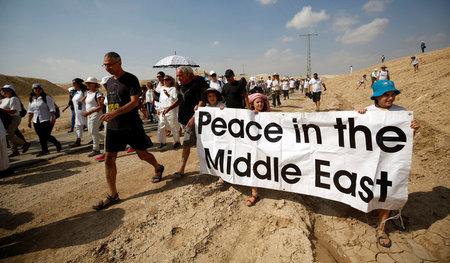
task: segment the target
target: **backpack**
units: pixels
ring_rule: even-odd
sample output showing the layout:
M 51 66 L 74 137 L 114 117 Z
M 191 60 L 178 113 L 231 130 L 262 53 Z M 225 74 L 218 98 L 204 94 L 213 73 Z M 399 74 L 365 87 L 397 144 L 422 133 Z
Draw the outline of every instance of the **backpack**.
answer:
M 106 106 L 104 103 L 103 106 L 102 110 L 101 110 L 103 114 L 106 113 Z M 100 92 L 96 91 L 94 97 L 95 95 L 95 99 L 98 106 L 99 104 L 97 98 L 97 93 L 98 93 Z
M 21 106 L 21 109 L 19 114 L 21 118 L 22 117 L 26 116 L 27 112 L 27 111 L 22 103 L 23 102 L 20 102 Z

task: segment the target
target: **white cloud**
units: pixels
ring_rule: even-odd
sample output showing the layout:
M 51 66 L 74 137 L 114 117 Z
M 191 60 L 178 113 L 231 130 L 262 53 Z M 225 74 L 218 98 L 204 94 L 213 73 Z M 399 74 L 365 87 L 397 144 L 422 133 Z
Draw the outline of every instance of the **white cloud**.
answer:
M 281 53 L 280 52 L 279 50 L 275 48 L 270 48 L 272 49 L 267 50 L 264 55 L 265 58 L 268 58 L 277 56 Z
M 340 32 L 346 31 L 350 29 L 350 26 L 357 24 L 359 22 L 357 19 L 344 14 L 335 18 L 333 22 L 333 30 Z
M 387 18 L 376 18 L 371 23 L 363 25 L 353 30 L 348 30 L 342 35 L 336 39 L 344 44 L 365 44 L 373 40 L 377 37 L 383 33 L 389 21 Z
M 216 46 L 220 44 L 220 41 L 215 41 L 210 45 L 215 46 Z
M 255 0 L 261 4 L 265 5 L 274 4 L 278 1 L 276 0 Z
M 384 11 L 387 5 L 393 2 L 393 0 L 369 0 L 363 7 L 366 13 L 371 14 Z
M 330 16 L 326 14 L 324 10 L 322 10 L 319 12 L 313 12 L 311 6 L 305 6 L 305 7 L 293 17 L 291 21 L 287 22 L 286 27 L 289 28 L 293 27 L 297 29 L 299 29 L 311 27 L 315 25 L 324 20 L 327 20 Z
M 283 36 L 282 38 L 282 42 L 285 43 L 293 41 L 295 39 L 291 36 Z

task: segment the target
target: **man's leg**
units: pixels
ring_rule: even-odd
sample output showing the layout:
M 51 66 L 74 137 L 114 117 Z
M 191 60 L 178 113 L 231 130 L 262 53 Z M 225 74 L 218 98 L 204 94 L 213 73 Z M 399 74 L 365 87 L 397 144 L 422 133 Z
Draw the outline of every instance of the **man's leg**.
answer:
M 190 146 L 183 146 L 182 156 L 181 165 L 178 171 L 180 174 L 184 174 L 185 167 L 190 154 Z
M 316 110 L 319 111 L 320 111 L 320 101 L 317 101 L 316 104 Z
M 105 172 L 108 189 L 108 194 L 112 197 L 116 196 L 117 193 L 116 182 L 117 169 L 116 164 L 117 152 L 106 152 L 105 159 Z M 109 202 L 109 200 L 104 200 L 105 204 Z
M 157 170 L 160 169 L 160 166 L 153 154 L 148 152 L 145 150 L 137 150 L 136 148 L 136 152 L 138 156 L 140 159 L 145 161 L 152 165 L 156 171 Z

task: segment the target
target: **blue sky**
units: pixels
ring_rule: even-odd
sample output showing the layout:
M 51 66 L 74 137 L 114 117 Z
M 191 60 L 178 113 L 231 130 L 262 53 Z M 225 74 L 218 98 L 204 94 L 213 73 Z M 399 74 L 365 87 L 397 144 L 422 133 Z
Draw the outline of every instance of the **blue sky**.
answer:
M 158 70 L 151 67 L 161 58 L 174 54 L 190 57 L 200 65 L 201 70 L 214 70 L 222 75 L 227 68 L 233 68 L 236 74 L 243 73 L 251 74 L 279 72 L 284 75 L 304 75 L 306 71 L 307 40 L 298 34 L 316 33 L 320 36 L 311 37 L 312 71 L 322 74 L 340 74 L 348 72 L 351 64 L 354 71 L 379 63 L 381 54 L 385 55 L 387 60 L 419 53 L 420 40 L 426 41 L 428 51 L 450 46 L 450 20 L 448 16 L 450 1 L 446 0 L 347 0 L 309 1 L 287 0 L 230 0 L 226 1 L 202 0 L 167 0 L 163 1 L 105 0 L 86 1 L 68 0 L 44 0 L 40 1 L 10 0 L 0 0 L 0 74 L 44 78 L 56 83 L 67 83 L 77 76 L 85 79 L 89 76 L 100 78 L 108 74 L 102 67 L 103 55 L 109 51 L 116 51 L 121 55 L 124 69 L 143 79 L 154 78 Z M 164 69 L 170 74 L 174 75 L 174 69 Z

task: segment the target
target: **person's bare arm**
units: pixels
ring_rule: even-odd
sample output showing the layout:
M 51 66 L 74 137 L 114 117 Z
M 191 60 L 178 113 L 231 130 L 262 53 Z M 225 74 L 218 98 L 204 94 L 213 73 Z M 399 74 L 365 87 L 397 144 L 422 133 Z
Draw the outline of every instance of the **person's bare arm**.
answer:
M 139 103 L 139 95 L 132 95 L 134 96 L 130 96 L 130 102 L 129 102 L 121 107 L 120 107 L 117 109 L 110 112 L 104 114 L 100 116 L 100 120 L 103 121 L 109 121 L 120 115 L 124 114 L 132 110 L 137 107 L 138 107 Z

